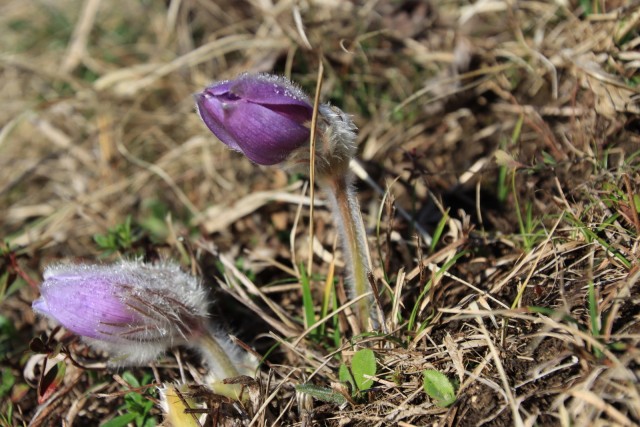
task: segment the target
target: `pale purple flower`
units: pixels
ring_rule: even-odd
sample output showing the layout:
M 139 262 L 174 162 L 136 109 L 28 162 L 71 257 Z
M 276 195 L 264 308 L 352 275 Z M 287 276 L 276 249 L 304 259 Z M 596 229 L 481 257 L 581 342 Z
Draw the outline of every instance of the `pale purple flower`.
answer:
M 307 96 L 291 82 L 283 77 L 265 74 L 254 75 L 243 74 L 236 79 L 219 82 L 208 87 L 201 93 L 196 95 L 196 103 L 200 116 L 209 129 L 225 144 L 231 148 L 244 154 L 255 163 L 263 165 L 274 165 L 282 162 L 294 151 L 308 142 L 313 108 Z
M 61 264 L 50 266 L 44 272 L 44 281 L 41 287 L 41 297 L 32 303 L 34 311 L 55 320 L 67 329 L 81 336 L 92 346 L 116 356 L 112 361 L 118 364 L 130 364 L 141 363 L 151 360 L 174 345 L 187 343 L 190 338 L 204 331 L 208 305 L 205 291 L 197 279 L 184 272 L 174 263 L 150 264 L 134 261 L 121 261 L 112 265 L 77 265 Z

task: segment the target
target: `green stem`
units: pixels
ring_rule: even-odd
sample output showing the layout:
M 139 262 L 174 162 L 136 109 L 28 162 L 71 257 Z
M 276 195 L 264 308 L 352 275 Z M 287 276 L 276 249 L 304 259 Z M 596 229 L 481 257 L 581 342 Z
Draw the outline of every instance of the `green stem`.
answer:
M 200 352 L 201 356 L 205 359 L 212 381 L 210 385 L 214 392 L 237 400 L 243 400 L 248 396 L 242 393 L 242 386 L 238 384 L 224 384 L 224 380 L 228 378 L 232 378 L 251 373 L 242 358 L 239 350 L 232 348 L 230 343 L 226 343 L 210 330 L 206 331 L 191 345 Z
M 209 365 L 209 372 L 217 379 L 222 380 L 226 378 L 236 377 L 240 375 L 239 371 L 231 360 L 231 358 L 220 344 L 215 337 L 207 334 L 202 336 L 199 341 L 199 349 Z
M 321 183 L 331 203 L 333 216 L 342 236 L 341 240 L 345 265 L 350 270 L 347 279 L 349 289 L 352 299 L 372 291 L 368 276 L 370 271 L 370 261 L 368 246 L 366 242 L 365 229 L 355 191 L 351 183 L 352 179 L 351 172 L 334 176 L 329 175 L 323 179 Z M 373 296 L 360 299 L 356 304 L 355 311 L 358 322 L 362 332 L 369 331 L 378 327 L 378 321 L 373 308 L 374 301 Z M 371 327 L 368 323 L 371 319 Z

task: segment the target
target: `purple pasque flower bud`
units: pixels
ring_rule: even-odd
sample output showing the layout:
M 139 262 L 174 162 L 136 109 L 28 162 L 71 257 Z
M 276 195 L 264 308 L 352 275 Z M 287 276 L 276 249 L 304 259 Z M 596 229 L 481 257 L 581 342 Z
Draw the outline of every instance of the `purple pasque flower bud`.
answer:
M 197 336 L 204 331 L 208 305 L 206 292 L 197 279 L 182 271 L 178 265 L 170 263 L 148 264 L 136 261 L 121 261 L 112 265 L 74 265 L 60 264 L 47 267 L 44 273 L 45 280 L 41 286 L 41 297 L 32 303 L 34 311 L 57 321 L 67 329 L 83 337 L 88 344 L 95 348 L 108 352 L 117 357 L 110 362 L 117 364 L 139 364 L 152 360 L 171 346 L 185 343 L 193 336 Z
M 265 74 L 254 75 L 245 73 L 233 80 L 222 81 L 209 86 L 201 93 L 196 95 L 196 105 L 201 118 L 210 130 L 225 144 L 231 148 L 244 154 L 255 163 L 263 165 L 274 165 L 283 161 L 295 150 L 309 141 L 310 126 L 313 110 L 312 105 L 305 93 L 284 77 Z

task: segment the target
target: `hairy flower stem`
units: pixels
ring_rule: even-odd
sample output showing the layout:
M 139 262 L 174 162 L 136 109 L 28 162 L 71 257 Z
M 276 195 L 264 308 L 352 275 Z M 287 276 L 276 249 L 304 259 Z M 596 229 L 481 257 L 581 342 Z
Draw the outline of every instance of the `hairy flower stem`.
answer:
M 242 400 L 248 396 L 242 394 L 242 386 L 237 384 L 223 384 L 224 379 L 237 377 L 245 373 L 238 368 L 244 363 L 239 359 L 239 353 L 231 351 L 230 347 L 223 342 L 214 334 L 209 331 L 200 336 L 192 345 L 195 349 L 197 349 L 205 360 L 209 371 L 209 376 L 214 379 L 210 385 L 214 392 L 237 400 Z
M 319 182 L 330 200 L 334 219 L 340 231 L 345 264 L 350 271 L 347 281 L 351 297 L 356 298 L 372 290 L 368 278 L 370 270 L 369 253 L 365 235 L 365 231 L 356 194 L 352 184 L 353 175 L 348 171 L 346 173 L 325 176 Z M 378 322 L 373 309 L 374 297 L 370 296 L 360 299 L 355 306 L 355 314 L 362 333 L 378 327 Z

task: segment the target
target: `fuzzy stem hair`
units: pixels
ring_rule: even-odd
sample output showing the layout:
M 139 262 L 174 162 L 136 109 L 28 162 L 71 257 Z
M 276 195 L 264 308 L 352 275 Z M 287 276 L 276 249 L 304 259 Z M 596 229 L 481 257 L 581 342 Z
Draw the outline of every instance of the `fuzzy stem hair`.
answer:
M 248 396 L 242 392 L 242 385 L 236 384 L 224 384 L 225 379 L 238 377 L 242 375 L 250 375 L 255 367 L 252 357 L 236 347 L 230 341 L 227 337 L 208 328 L 205 333 L 198 336 L 190 346 L 198 351 L 208 367 L 211 388 L 217 393 L 238 400 L 244 400 Z
M 320 182 L 330 202 L 332 214 L 341 235 L 341 242 L 345 264 L 350 271 L 346 279 L 351 298 L 356 298 L 372 290 L 369 280 L 370 266 L 370 259 L 364 226 L 355 190 L 352 184 L 353 176 L 350 172 L 328 176 L 324 177 Z M 378 322 L 373 309 L 374 299 L 372 295 L 356 302 L 355 309 L 356 318 L 362 332 L 377 328 Z

